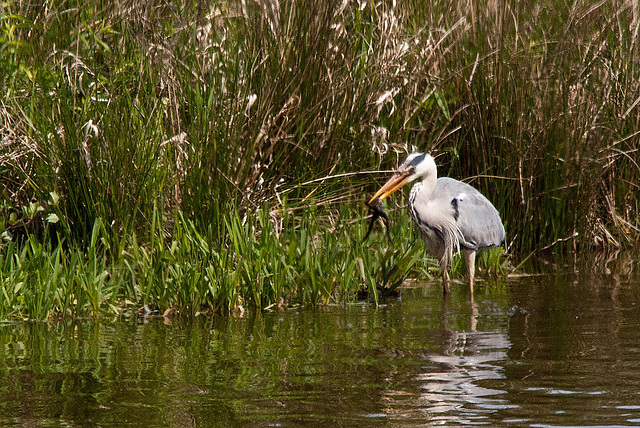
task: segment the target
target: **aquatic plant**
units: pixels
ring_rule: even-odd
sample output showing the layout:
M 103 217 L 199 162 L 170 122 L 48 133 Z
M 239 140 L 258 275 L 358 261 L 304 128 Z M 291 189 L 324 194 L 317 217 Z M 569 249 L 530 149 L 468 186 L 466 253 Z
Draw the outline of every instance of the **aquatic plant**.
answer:
M 164 227 L 165 220 L 156 209 L 146 236 L 132 235 L 126 242 L 126 249 L 116 259 L 106 237 L 109 231 L 100 220 L 95 221 L 87 248 L 76 246 L 67 249 L 64 241 L 55 246 L 49 238 L 41 241 L 31 234 L 24 243 L 8 242 L 0 254 L 0 318 L 31 318 L 72 317 L 105 314 L 120 314 L 142 309 L 143 314 L 162 314 L 168 311 L 194 315 L 203 312 L 254 309 L 275 309 L 297 304 L 310 305 L 353 302 L 364 292 L 377 302 L 379 292 L 393 291 L 413 269 L 427 269 L 426 261 L 405 227 L 406 212 L 391 231 L 397 237 L 396 244 L 389 246 L 385 236 L 373 237 L 365 244 L 361 241 L 367 226 L 364 220 L 354 224 L 347 220 L 357 215 L 349 210 L 337 213 L 332 218 L 333 225 L 326 222 L 330 219 L 313 213 L 295 216 L 289 211 L 274 211 L 265 205 L 252 216 L 243 218 L 238 211 L 229 213 L 220 229 L 209 227 L 202 231 L 179 212 L 173 220 L 170 234 Z M 222 245 L 214 244 L 220 231 L 224 236 Z

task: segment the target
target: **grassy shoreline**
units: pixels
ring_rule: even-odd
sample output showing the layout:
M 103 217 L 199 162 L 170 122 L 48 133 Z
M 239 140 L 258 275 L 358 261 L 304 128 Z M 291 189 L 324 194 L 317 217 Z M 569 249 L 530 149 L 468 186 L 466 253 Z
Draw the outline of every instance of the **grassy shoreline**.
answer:
M 391 227 L 395 242 L 389 243 L 384 233 L 375 233 L 363 243 L 367 225 L 365 219 L 356 224 L 349 221 L 354 213 L 340 213 L 332 226 L 313 215 L 295 216 L 284 213 L 276 229 L 270 226 L 274 212 L 264 208 L 244 220 L 237 212 L 229 214 L 224 223 L 225 245 L 215 246 L 216 232 L 211 228 L 201 232 L 180 214 L 173 222 L 171 235 L 165 234 L 160 217 L 145 237 L 132 236 L 123 252 L 116 256 L 109 246 L 105 225 L 97 219 L 87 247 L 67 246 L 64 241 L 55 246 L 49 238 L 42 241 L 31 235 L 23 243 L 9 242 L 0 254 L 0 281 L 3 293 L 0 299 L 0 319 L 21 318 L 45 319 L 118 314 L 138 310 L 196 315 L 203 312 L 227 312 L 232 310 L 282 308 L 292 304 L 310 305 L 355 302 L 364 291 L 375 304 L 381 295 L 392 292 L 410 274 L 430 277 L 436 264 L 423 257 L 422 245 L 406 225 L 409 217 L 405 214 Z
M 397 209 L 394 245 L 356 245 L 364 235 L 362 195 L 375 189 L 387 171 L 413 149 L 434 153 L 441 174 L 469 181 L 493 201 L 505 222 L 512 252 L 521 258 L 542 247 L 560 253 L 618 249 L 636 245 L 640 237 L 640 103 L 640 8 L 638 1 L 589 3 L 491 1 L 484 6 L 471 2 L 319 2 L 312 4 L 264 0 L 253 2 L 12 2 L 0 3 L 0 176 L 3 194 L 0 210 L 0 279 L 3 295 L 0 318 L 68 316 L 117 311 L 127 304 L 173 307 L 193 314 L 206 307 L 224 311 L 249 301 L 260 309 L 285 300 L 308 304 L 351 298 L 363 287 L 375 295 L 375 282 L 388 286 L 404 275 L 427 271 L 429 265 L 412 246 L 416 239 L 402 210 Z

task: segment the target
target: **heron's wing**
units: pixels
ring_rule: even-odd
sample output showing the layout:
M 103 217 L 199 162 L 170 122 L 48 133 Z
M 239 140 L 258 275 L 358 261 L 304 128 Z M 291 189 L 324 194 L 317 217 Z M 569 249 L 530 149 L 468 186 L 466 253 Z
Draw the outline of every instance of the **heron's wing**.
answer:
M 478 249 L 501 246 L 505 239 L 505 232 L 498 212 L 488 199 L 470 185 L 448 178 L 440 178 L 437 184 L 436 191 L 440 197 L 449 200 L 454 212 L 455 220 L 464 240 L 459 244 L 471 249 Z

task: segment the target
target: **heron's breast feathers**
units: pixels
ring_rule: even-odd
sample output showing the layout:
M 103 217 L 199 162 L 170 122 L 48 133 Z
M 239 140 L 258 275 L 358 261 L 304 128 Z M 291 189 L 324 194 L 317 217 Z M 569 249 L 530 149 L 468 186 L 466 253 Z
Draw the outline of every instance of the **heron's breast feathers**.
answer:
M 448 265 L 452 258 L 454 249 L 458 252 L 460 251 L 460 246 L 466 243 L 464 236 L 457 223 L 458 214 L 453 205 L 449 206 L 439 204 L 434 201 L 426 201 L 420 204 L 410 199 L 410 213 L 420 232 L 426 244 L 429 251 L 441 259 L 441 263 Z

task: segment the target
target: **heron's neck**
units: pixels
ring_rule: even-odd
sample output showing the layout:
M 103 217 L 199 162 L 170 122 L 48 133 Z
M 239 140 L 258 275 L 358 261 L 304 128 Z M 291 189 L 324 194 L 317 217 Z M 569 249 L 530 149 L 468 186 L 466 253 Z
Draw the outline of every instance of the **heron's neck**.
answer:
M 435 176 L 431 175 L 421 180 L 417 180 L 413 185 L 411 189 L 410 196 L 410 201 L 412 205 L 419 193 L 421 199 L 429 199 L 434 191 L 436 185 L 437 179 Z
M 436 186 L 437 180 L 436 174 L 430 174 L 419 181 L 420 187 L 421 192 L 428 198 L 431 196 Z

